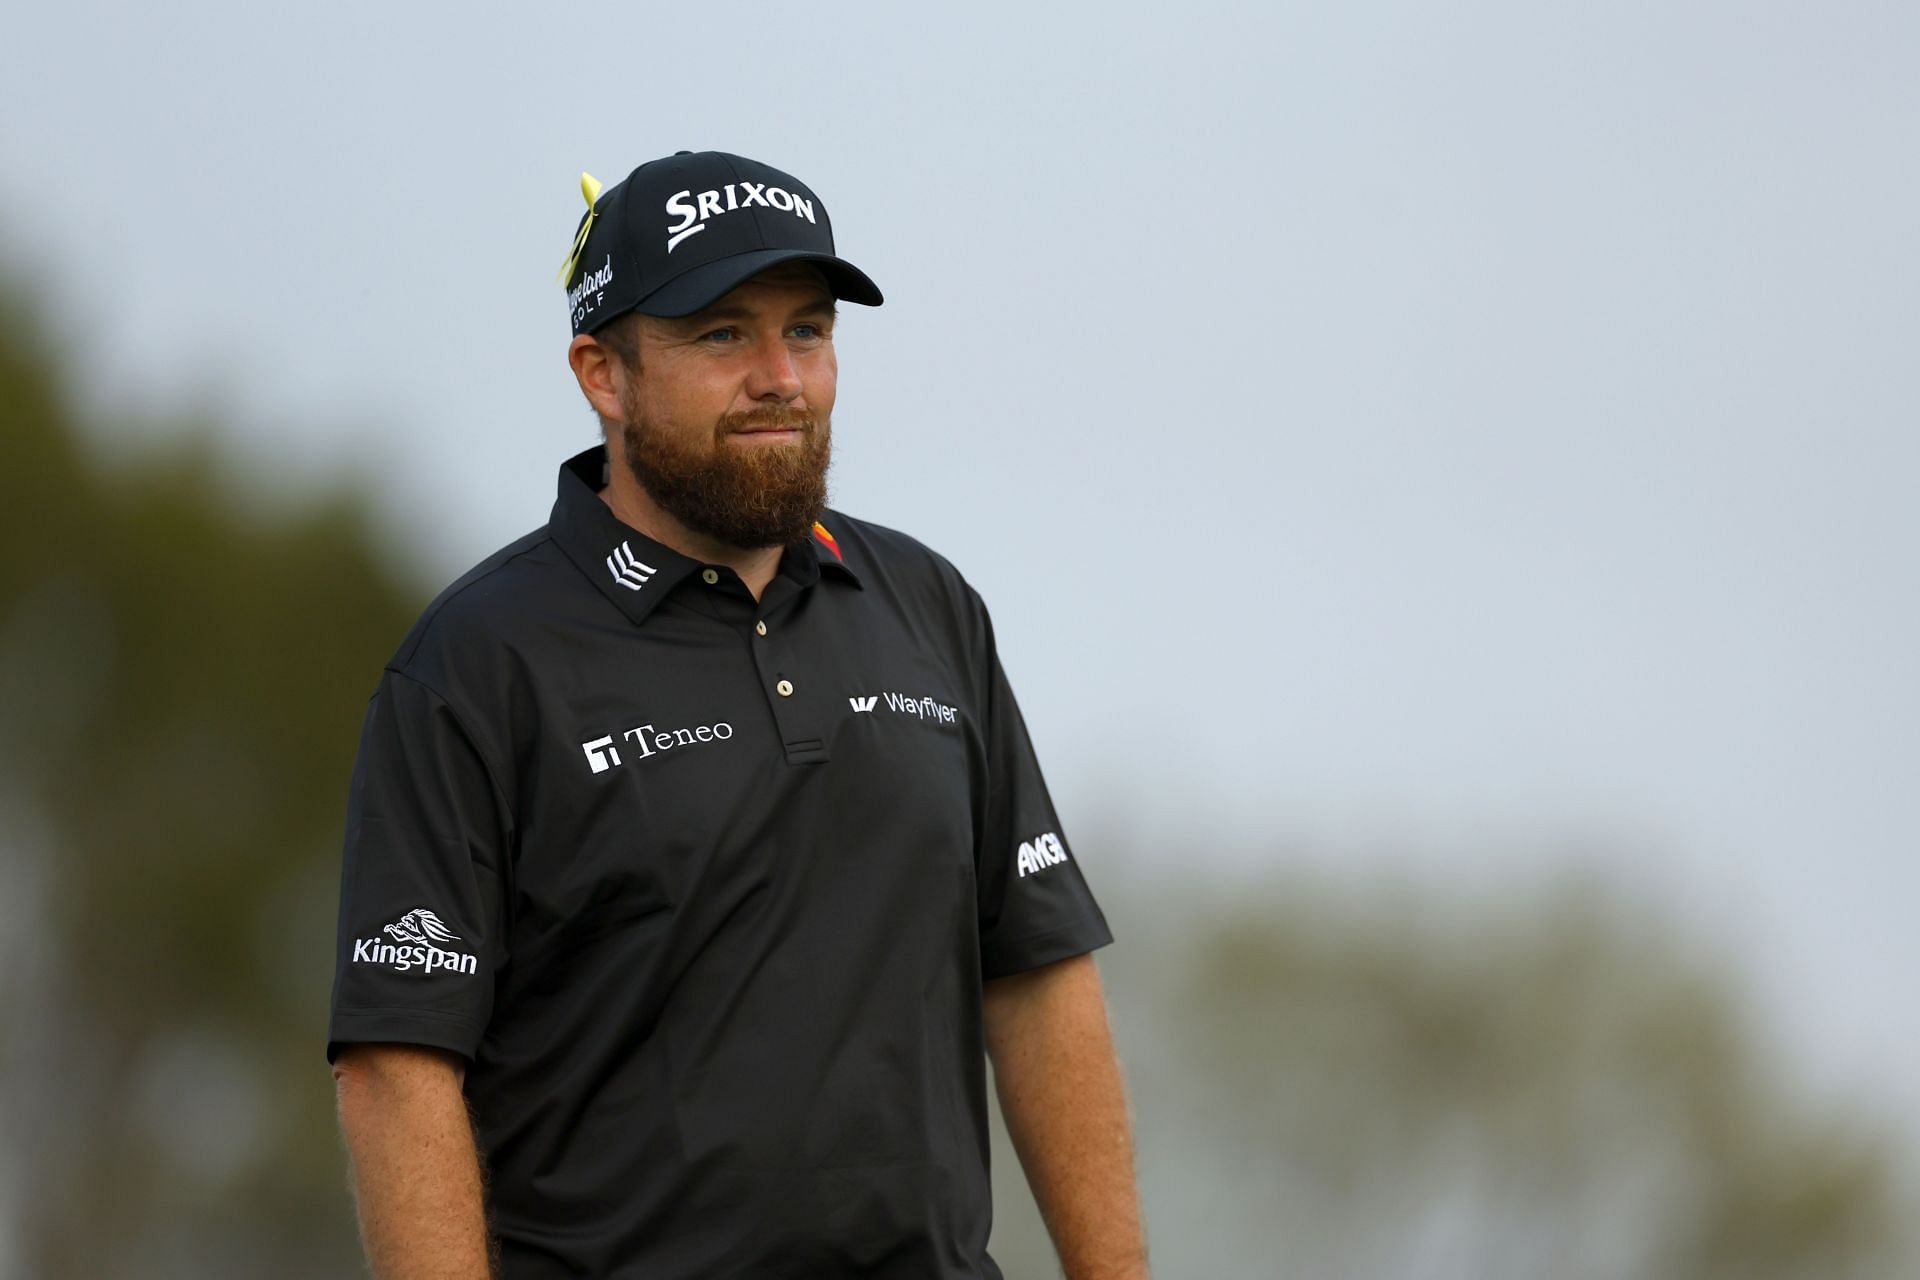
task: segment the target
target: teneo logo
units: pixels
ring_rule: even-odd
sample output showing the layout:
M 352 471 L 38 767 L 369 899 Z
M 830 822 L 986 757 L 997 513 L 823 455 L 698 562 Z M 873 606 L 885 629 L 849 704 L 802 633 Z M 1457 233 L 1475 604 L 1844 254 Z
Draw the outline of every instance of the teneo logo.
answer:
M 637 559 L 627 542 L 624 542 L 607 557 L 605 562 L 616 584 L 629 590 L 638 591 L 648 582 L 656 570 Z
M 477 956 L 444 948 L 438 944 L 461 940 L 430 910 L 421 906 L 410 911 L 381 931 L 393 940 L 388 942 L 376 937 L 355 941 L 352 958 L 354 962 L 386 965 L 404 972 L 418 967 L 424 975 L 438 969 L 473 975 L 477 970 Z
M 684 190 L 673 195 L 665 202 L 665 211 L 679 219 L 667 228 L 666 250 L 670 254 L 679 243 L 703 230 L 707 221 L 726 212 L 757 206 L 791 213 L 812 223 L 816 223 L 813 202 L 781 188 L 741 181 L 727 184 L 724 188 L 696 193 Z
M 621 763 L 620 755 L 612 745 L 614 739 L 609 735 L 581 744 L 583 750 L 593 773 L 597 774 Z
M 1017 852 L 1018 875 L 1023 878 L 1028 875 L 1067 861 L 1068 857 L 1057 833 L 1047 832 L 1019 844 Z
M 730 740 L 734 733 L 733 726 L 727 721 L 687 728 L 659 729 L 649 723 L 625 731 L 619 736 L 629 744 L 629 750 L 637 749 L 636 759 L 643 759 L 678 748 L 699 744 Z M 580 744 L 592 772 L 598 774 L 624 763 L 612 736 L 608 735 Z

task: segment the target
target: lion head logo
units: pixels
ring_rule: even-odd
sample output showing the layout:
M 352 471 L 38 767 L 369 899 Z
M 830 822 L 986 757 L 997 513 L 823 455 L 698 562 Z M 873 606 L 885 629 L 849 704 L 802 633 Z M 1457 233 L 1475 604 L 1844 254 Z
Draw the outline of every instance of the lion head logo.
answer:
M 384 927 L 384 931 L 400 942 L 414 944 L 437 944 L 458 940 L 459 936 L 452 933 L 432 910 L 422 907 L 411 910 L 394 923 Z

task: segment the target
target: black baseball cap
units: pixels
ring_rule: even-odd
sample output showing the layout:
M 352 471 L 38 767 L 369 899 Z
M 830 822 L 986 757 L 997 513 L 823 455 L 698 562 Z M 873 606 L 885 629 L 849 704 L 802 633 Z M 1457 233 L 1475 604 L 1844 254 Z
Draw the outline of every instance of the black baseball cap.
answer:
M 837 298 L 876 307 L 884 301 L 881 292 L 862 271 L 836 256 L 830 220 L 817 195 L 789 174 L 728 152 L 682 152 L 638 166 L 626 179 L 602 191 L 583 174 L 591 209 L 576 232 L 574 253 L 563 270 L 574 334 L 589 333 L 629 310 L 668 318 L 696 313 L 754 275 L 786 262 L 808 262 L 818 266 Z

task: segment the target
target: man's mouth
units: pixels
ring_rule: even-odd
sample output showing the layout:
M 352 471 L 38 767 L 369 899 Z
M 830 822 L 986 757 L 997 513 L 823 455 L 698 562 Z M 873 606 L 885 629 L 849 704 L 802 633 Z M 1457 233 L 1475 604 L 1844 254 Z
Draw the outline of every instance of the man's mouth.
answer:
M 804 437 L 811 425 L 806 418 L 788 418 L 756 421 L 750 420 L 731 426 L 728 433 L 733 436 L 746 437 L 757 443 L 770 444 L 797 441 Z

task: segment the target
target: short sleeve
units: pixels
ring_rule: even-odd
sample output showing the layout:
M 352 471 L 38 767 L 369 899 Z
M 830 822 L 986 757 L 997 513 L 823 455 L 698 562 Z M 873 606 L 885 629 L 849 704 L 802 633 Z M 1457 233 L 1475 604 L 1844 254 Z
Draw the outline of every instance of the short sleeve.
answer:
M 382 1041 L 434 1046 L 473 1057 L 491 1013 L 494 973 L 502 947 L 503 871 L 511 824 L 483 756 L 445 700 L 401 672 L 388 670 L 369 705 L 349 794 L 328 1052 L 330 1062 L 345 1043 Z
M 986 623 L 987 707 L 984 723 L 988 776 L 976 860 L 982 975 L 987 979 L 1018 973 L 1108 945 L 1113 937 L 1065 836 L 1046 787 L 1024 721 L 993 644 L 990 620 Z

